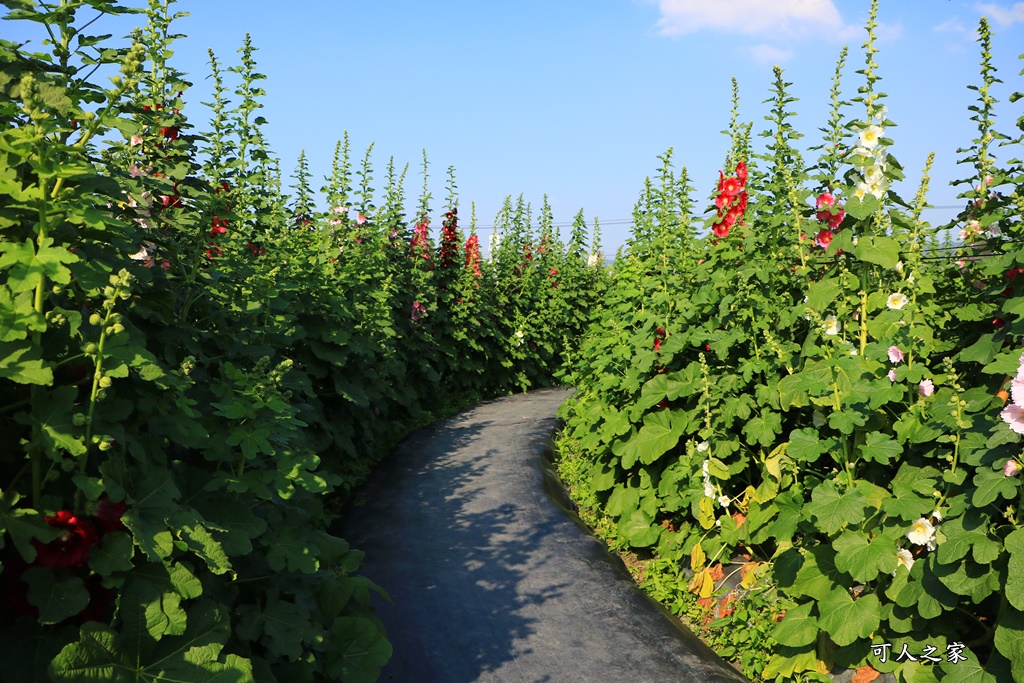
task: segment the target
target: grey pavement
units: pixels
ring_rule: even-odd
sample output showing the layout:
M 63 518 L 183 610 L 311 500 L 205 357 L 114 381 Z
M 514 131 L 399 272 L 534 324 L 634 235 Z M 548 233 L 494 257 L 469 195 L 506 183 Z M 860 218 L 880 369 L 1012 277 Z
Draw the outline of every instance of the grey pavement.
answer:
M 634 585 L 624 566 L 558 499 L 560 490 L 545 471 L 543 457 L 556 426 L 555 412 L 570 392 L 565 389 L 545 389 L 482 403 L 448 420 L 414 432 L 383 461 L 361 493 L 365 502 L 348 513 L 342 534 L 356 548 L 367 551 L 362 574 L 381 586 L 394 601 L 374 600 L 395 652 L 379 681 L 390 683 L 577 683 L 643 683 L 747 681 Z

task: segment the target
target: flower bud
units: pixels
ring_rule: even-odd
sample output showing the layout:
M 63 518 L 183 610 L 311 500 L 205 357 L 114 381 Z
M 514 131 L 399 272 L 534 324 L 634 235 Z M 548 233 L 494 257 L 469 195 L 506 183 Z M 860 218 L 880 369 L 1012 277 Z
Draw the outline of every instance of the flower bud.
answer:
M 108 451 L 111 449 L 112 445 L 110 441 L 102 441 L 98 446 L 100 451 Z
M 125 329 L 123 325 L 119 323 L 116 324 L 111 327 L 113 334 L 119 334 L 123 333 Z
M 106 388 L 111 386 L 112 381 L 109 376 L 104 376 L 100 378 L 98 385 L 102 388 Z
M 81 413 L 75 413 L 72 419 L 73 425 L 78 426 L 82 426 L 86 424 L 87 418 L 85 414 Z
M 55 284 L 52 288 L 52 290 L 51 290 L 54 295 L 58 295 L 62 293 L 64 289 L 63 286 L 59 285 L 60 284 Z
M 90 316 L 88 321 L 90 325 L 97 326 L 101 325 L 102 319 L 98 313 L 94 313 Z
M 84 348 L 84 353 L 91 355 L 97 353 L 98 349 L 97 345 L 91 342 L 86 344 Z

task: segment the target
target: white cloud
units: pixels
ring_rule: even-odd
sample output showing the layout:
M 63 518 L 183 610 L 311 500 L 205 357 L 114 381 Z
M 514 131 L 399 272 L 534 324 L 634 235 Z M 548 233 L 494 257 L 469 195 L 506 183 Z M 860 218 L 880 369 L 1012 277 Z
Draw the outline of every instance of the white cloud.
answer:
M 980 3 L 976 4 L 976 8 L 983 14 L 992 18 L 998 23 L 1002 25 L 1011 25 L 1015 23 L 1024 23 L 1024 2 L 1018 2 L 1009 7 L 992 3 Z
M 750 54 L 757 63 L 764 64 L 779 64 L 793 57 L 794 51 L 782 49 L 766 44 L 762 44 L 748 48 Z
M 978 37 L 977 30 L 966 26 L 960 19 L 954 17 L 938 25 L 932 27 L 933 32 L 947 34 L 951 34 L 959 38 L 961 42 L 951 42 L 946 45 L 947 49 L 954 52 L 961 52 L 965 51 L 966 44 L 976 41 Z
M 747 34 L 785 35 L 791 37 L 799 37 L 811 34 L 824 35 L 836 35 L 848 30 L 832 0 L 730 0 L 723 2 L 708 2 L 704 0 L 659 0 L 659 6 L 662 16 L 658 23 L 661 33 L 673 36 L 696 32 L 705 29 L 736 31 Z

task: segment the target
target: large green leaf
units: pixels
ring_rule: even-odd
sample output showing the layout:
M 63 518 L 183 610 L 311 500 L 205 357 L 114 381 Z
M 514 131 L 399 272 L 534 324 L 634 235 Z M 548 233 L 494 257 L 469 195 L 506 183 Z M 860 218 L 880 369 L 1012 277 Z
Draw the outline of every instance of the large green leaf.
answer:
M 641 429 L 621 448 L 622 468 L 630 469 L 638 461 L 644 464 L 652 464 L 675 446 L 688 425 L 688 421 L 680 414 L 665 410 L 646 414 Z
M 841 494 L 834 482 L 829 479 L 816 486 L 812 493 L 812 502 L 807 505 L 807 511 L 818 520 L 819 528 L 826 533 L 831 534 L 837 532 L 845 526 L 856 524 L 863 520 L 867 501 L 863 493 L 856 488 Z
M 774 631 L 774 637 L 782 645 L 792 647 L 800 647 L 816 642 L 819 630 L 817 617 L 812 615 L 816 604 L 812 602 L 807 602 L 787 611 L 784 618 Z
M 1024 681 L 1024 612 L 1009 607 L 1000 617 L 996 626 L 995 637 L 995 645 L 998 650 L 1011 664 L 1014 681 Z
M 222 659 L 220 654 L 231 630 L 225 613 L 211 602 L 202 600 L 189 610 L 187 627 L 183 635 L 163 637 L 155 646 L 140 648 L 109 627 L 88 621 L 81 629 L 79 641 L 66 646 L 51 663 L 50 678 L 57 683 L 139 683 L 143 681 L 178 681 L 192 683 L 254 683 L 251 662 L 236 655 L 228 655 Z
M 381 669 L 392 656 L 392 648 L 382 630 L 375 622 L 363 617 L 342 617 L 335 620 L 330 632 L 329 640 L 332 652 L 338 657 L 330 663 L 326 673 L 333 678 L 338 678 L 344 683 L 375 683 L 378 679 Z
M 856 600 L 851 597 L 847 589 L 841 586 L 833 589 L 819 607 L 822 615 L 819 619 L 819 626 L 829 633 L 833 641 L 840 646 L 848 645 L 860 638 L 866 638 L 879 628 L 881 617 L 880 603 L 877 596 L 873 594 L 865 595 Z
M 897 566 L 897 549 L 891 539 L 881 536 L 869 540 L 861 533 L 853 531 L 845 531 L 832 543 L 837 552 L 836 559 L 836 569 L 851 574 L 855 580 L 866 583 L 873 580 L 881 573 L 891 573 Z
M 900 243 L 893 238 L 882 236 L 869 236 L 861 235 L 854 250 L 854 255 L 861 260 L 880 265 L 884 268 L 893 269 L 899 261 Z
M 23 573 L 23 580 L 29 585 L 28 600 L 39 609 L 39 621 L 44 624 L 55 624 L 81 612 L 89 603 L 90 597 L 80 577 L 64 575 L 57 576 L 53 570 L 45 567 L 31 567 Z
M 1017 529 L 1006 537 L 1005 546 L 1010 555 L 1005 590 L 1006 599 L 1018 610 L 1024 611 L 1024 529 Z

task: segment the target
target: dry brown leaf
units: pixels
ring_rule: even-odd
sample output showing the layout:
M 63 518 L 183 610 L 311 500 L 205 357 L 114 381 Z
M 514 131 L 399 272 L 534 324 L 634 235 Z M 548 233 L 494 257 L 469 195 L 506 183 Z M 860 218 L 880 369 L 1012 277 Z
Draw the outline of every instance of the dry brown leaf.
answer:
M 880 672 L 874 669 L 870 665 L 866 665 L 857 669 L 850 683 L 869 683 L 880 677 Z
M 723 567 L 721 563 L 717 563 L 708 570 L 710 578 L 714 581 L 721 580 L 724 576 L 724 571 Z

